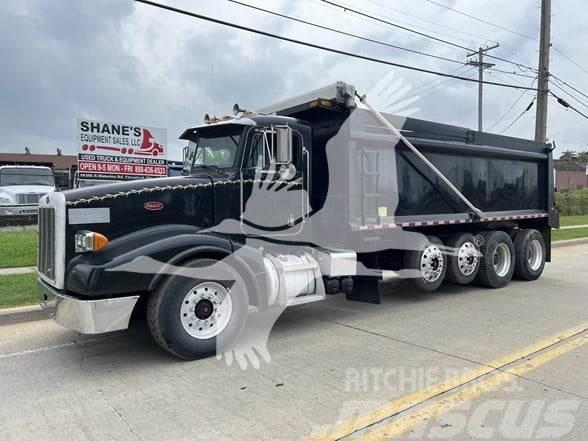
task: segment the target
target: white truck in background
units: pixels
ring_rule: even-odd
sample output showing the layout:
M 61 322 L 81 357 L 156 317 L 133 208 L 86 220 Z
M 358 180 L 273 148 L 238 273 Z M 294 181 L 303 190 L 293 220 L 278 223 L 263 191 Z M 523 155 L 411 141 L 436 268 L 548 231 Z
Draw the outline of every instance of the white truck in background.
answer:
M 0 166 L 0 219 L 26 218 L 28 217 L 35 218 L 38 213 L 38 205 L 40 197 L 56 190 L 54 174 L 51 168 L 43 166 Z

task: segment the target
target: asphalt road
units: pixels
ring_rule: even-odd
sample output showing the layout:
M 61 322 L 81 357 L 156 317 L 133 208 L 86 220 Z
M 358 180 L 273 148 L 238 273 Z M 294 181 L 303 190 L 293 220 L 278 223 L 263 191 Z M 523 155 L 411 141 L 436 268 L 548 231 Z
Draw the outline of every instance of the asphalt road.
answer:
M 289 309 L 280 317 L 268 343 L 272 361 L 246 370 L 213 358 L 192 362 L 180 362 L 158 349 L 140 323 L 127 332 L 95 337 L 81 336 L 59 327 L 49 320 L 16 323 L 0 318 L 0 440 L 187 440 L 302 439 L 323 434 L 350 439 L 505 439 L 543 439 L 588 440 L 588 284 L 586 280 L 587 245 L 554 249 L 554 259 L 539 282 L 515 282 L 499 290 L 447 285 L 434 294 L 415 293 L 405 281 L 387 281 L 383 287 L 383 305 L 351 303 L 336 295 L 327 301 Z

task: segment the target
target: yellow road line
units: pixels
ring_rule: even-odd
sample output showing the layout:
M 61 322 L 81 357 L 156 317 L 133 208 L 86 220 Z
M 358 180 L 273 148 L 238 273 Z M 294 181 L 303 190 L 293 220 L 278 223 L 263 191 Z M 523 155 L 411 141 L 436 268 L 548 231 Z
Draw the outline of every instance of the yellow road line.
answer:
M 492 375 L 487 379 L 445 397 L 441 400 L 431 405 L 414 412 L 409 413 L 394 421 L 371 431 L 359 439 L 363 441 L 388 440 L 405 433 L 418 424 L 431 419 L 456 407 L 468 401 L 474 400 L 506 383 L 510 382 L 516 376 L 521 376 L 583 345 L 588 343 L 588 334 L 558 345 L 554 348 L 520 363 L 513 367 Z
M 475 380 L 497 369 L 501 369 L 506 366 L 547 348 L 555 344 L 588 330 L 588 323 L 584 323 L 573 328 L 563 331 L 556 335 L 541 340 L 520 350 L 485 364 L 460 375 L 392 401 L 370 411 L 333 426 L 315 436 L 311 437 L 308 441 L 335 441 L 406 410 L 425 401 Z

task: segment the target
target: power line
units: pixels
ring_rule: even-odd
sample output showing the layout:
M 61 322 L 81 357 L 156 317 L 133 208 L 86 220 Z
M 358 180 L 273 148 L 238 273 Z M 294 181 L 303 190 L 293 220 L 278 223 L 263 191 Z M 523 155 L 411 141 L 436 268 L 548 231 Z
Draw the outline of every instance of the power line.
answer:
M 344 11 L 348 11 L 353 13 L 388 25 L 394 27 L 431 39 L 435 41 L 471 52 L 475 52 L 476 50 L 447 40 L 438 38 L 429 34 L 417 31 L 390 21 L 350 7 L 344 4 L 342 4 L 329 0 L 318 0 L 324 3 L 341 9 Z M 488 55 L 488 57 L 514 65 L 522 69 L 529 70 L 534 70 L 532 67 L 500 57 L 492 55 Z
M 580 94 L 586 98 L 588 98 L 588 95 L 582 92 L 575 87 L 563 80 L 558 77 L 552 73 L 550 73 L 550 76 L 555 79 L 555 80 L 561 84 L 563 84 Z
M 531 109 L 536 99 L 536 97 L 534 97 L 528 106 L 503 130 L 499 133 L 502 135 L 503 134 L 511 128 L 515 123 L 519 121 L 521 117 Z
M 452 78 L 437 77 L 437 78 L 422 83 L 418 85 L 413 89 L 409 91 L 410 93 L 409 97 L 412 97 L 419 93 L 421 93 L 426 90 L 429 90 L 447 82 L 451 80 Z M 450 72 L 450 74 L 454 75 L 461 70 L 467 70 L 461 73 L 465 75 L 468 71 L 473 69 L 473 66 L 468 68 L 465 64 L 455 70 Z M 439 84 L 433 84 L 437 82 Z
M 418 87 L 410 91 L 409 96 L 404 99 L 408 100 L 414 98 L 418 98 L 421 100 L 441 92 L 449 87 L 449 85 L 438 90 L 434 90 L 443 85 L 454 82 L 459 80 L 453 78 L 446 78 L 435 84 L 433 84 L 428 87 Z M 475 68 L 471 66 L 467 69 L 460 75 L 469 75 Z M 425 82 L 424 86 L 428 85 Z M 465 68 L 466 66 L 462 66 Z
M 483 41 L 490 42 L 494 44 L 498 42 L 485 38 L 484 38 L 479 35 L 472 34 L 449 26 L 443 25 L 427 19 L 407 13 L 399 9 L 391 7 L 385 4 L 378 2 L 374 0 L 366 0 L 368 2 L 381 7 L 424 22 L 430 24 L 459 33 L 466 36 L 475 38 L 477 42 L 478 41 Z M 461 40 L 464 41 L 472 42 L 468 40 Z M 459 38 L 454 36 L 451 38 Z
M 552 85 L 570 97 L 580 104 L 584 107 L 588 109 L 588 105 L 582 101 L 574 95 L 563 88 L 556 83 L 554 82 L 553 81 Z
M 360 54 L 341 50 L 275 34 L 268 32 L 211 17 L 181 9 L 149 0 L 133 0 L 136 2 L 183 15 L 237 29 L 264 36 L 296 44 L 337 54 L 400 68 L 428 74 L 457 79 L 470 82 L 479 83 L 479 80 L 454 75 L 443 72 L 408 65 L 389 61 Z M 535 89 L 512 84 L 489 81 L 481 81 L 485 84 L 521 90 L 535 90 Z
M 490 58 L 508 63 L 516 66 L 520 69 L 526 71 L 531 71 L 535 72 L 537 70 L 536 69 L 530 66 L 510 60 L 497 56 L 488 54 L 487 56 Z
M 524 90 L 512 104 L 501 117 L 497 119 L 493 125 L 488 129 L 488 131 L 492 130 L 495 127 L 505 118 L 518 103 L 528 92 L 527 90 Z M 532 87 L 533 85 L 536 80 L 536 77 L 531 84 Z
M 353 13 L 357 14 L 388 25 L 394 27 L 434 40 L 441 43 L 469 51 L 474 51 L 471 48 L 452 42 L 432 36 L 432 35 L 421 32 L 415 30 L 372 15 L 366 13 L 338 3 L 328 0 L 319 0 L 325 3 L 337 7 L 345 11 L 349 11 Z
M 379 40 L 374 39 L 347 32 L 301 19 L 284 14 L 259 7 L 236 0 L 226 0 L 226 1 L 261 12 L 300 23 L 317 28 L 365 41 L 408 52 L 441 60 L 458 64 L 463 64 L 463 62 L 456 60 L 416 50 L 399 46 Z
M 558 53 L 570 62 L 580 69 L 586 73 L 588 73 L 588 70 L 586 69 L 567 55 L 561 50 L 554 46 L 552 46 L 552 48 L 554 51 Z
M 588 119 L 588 115 L 585 114 L 569 104 L 569 103 L 551 91 L 549 91 L 550 94 L 557 99 L 557 102 L 564 107 L 572 110 L 580 115 L 586 119 Z
M 512 75 L 520 77 L 535 79 L 536 77 L 537 76 L 522 74 L 515 71 L 509 71 L 498 69 L 494 67 L 492 67 L 488 69 L 495 72 L 498 72 L 504 74 Z M 490 55 L 486 55 L 487 57 L 491 57 Z
M 441 83 L 431 88 L 425 90 L 430 91 L 430 92 L 424 95 L 419 94 L 425 92 L 423 91 L 422 91 L 418 94 L 412 96 L 418 96 L 419 100 L 423 100 L 426 98 L 430 98 L 430 97 L 438 94 L 446 90 L 458 80 L 450 78 L 444 81 L 443 80 L 443 84 L 447 84 L 448 85 L 438 90 L 434 90 L 438 88 L 437 87 L 441 86 Z M 476 69 L 472 67 L 472 70 L 471 70 L 464 72 L 464 75 L 469 74 L 470 74 Z
M 430 3 L 454 12 L 455 13 L 468 17 L 477 21 L 494 27 L 520 36 L 530 40 L 536 41 L 539 39 L 524 34 L 520 32 L 501 26 L 491 22 L 472 15 L 456 9 L 443 4 L 433 0 L 424 0 Z

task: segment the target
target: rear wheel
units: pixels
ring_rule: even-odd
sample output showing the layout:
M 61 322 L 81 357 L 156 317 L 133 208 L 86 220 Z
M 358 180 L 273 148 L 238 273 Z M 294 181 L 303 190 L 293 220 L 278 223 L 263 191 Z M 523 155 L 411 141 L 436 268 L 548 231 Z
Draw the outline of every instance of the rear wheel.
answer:
M 172 275 L 167 277 L 150 297 L 147 306 L 147 316 L 149 328 L 156 342 L 163 348 L 174 355 L 184 359 L 195 359 L 227 351 L 239 336 L 246 322 L 248 307 L 248 297 L 245 283 L 236 270 L 224 262 L 206 258 L 193 260 L 185 263 Z
M 505 286 L 512 278 L 514 272 L 515 262 L 515 254 L 514 245 L 509 235 L 502 231 L 491 231 L 482 234 L 483 239 L 483 243 L 480 248 L 481 255 L 480 262 L 480 266 L 477 279 L 481 285 L 491 288 L 500 288 Z
M 442 243 L 437 237 L 429 237 L 428 240 L 419 251 L 408 251 L 405 255 L 405 267 L 417 271 L 416 277 L 410 279 L 414 286 L 423 291 L 432 292 L 439 288 L 444 280 L 447 269 L 447 264 L 446 257 L 442 251 Z
M 519 279 L 528 281 L 535 280 L 540 277 L 544 269 L 545 264 L 546 248 L 545 242 L 542 234 L 538 231 L 534 229 L 520 230 L 516 235 L 514 243 L 516 255 L 515 276 Z
M 450 282 L 461 285 L 466 285 L 472 282 L 477 275 L 479 268 L 479 251 L 475 244 L 474 236 L 469 233 L 459 233 L 449 238 L 446 242 L 447 246 L 453 248 L 452 254 L 447 257 L 448 262 L 446 279 Z

